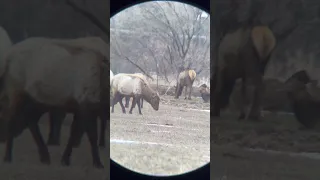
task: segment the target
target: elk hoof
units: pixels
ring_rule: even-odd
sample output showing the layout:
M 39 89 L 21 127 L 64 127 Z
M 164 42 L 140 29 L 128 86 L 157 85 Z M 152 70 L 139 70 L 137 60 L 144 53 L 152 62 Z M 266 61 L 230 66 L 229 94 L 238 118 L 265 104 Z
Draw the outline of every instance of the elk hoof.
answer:
M 129 114 L 132 114 L 131 110 L 130 112 L 129 110 Z

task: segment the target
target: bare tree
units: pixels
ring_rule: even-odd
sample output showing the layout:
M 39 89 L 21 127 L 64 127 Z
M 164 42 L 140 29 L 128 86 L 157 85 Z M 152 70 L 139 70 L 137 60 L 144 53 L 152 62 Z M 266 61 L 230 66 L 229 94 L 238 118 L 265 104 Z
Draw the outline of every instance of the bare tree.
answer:
M 116 15 L 111 21 L 111 54 L 116 59 L 111 59 L 111 63 L 115 63 L 127 57 L 133 62 L 135 67 L 145 74 L 152 71 L 157 74 L 157 82 L 160 77 L 168 83 L 172 80 L 172 75 L 176 74 L 180 66 L 192 68 L 196 70 L 197 74 L 207 71 L 208 75 L 210 70 L 209 66 L 210 28 L 210 24 L 209 15 L 205 16 L 203 11 L 195 7 L 177 2 L 148 2 L 128 9 Z M 135 18 L 131 18 L 133 15 Z
M 177 71 L 179 66 L 182 66 L 196 69 L 197 73 L 200 73 L 204 67 L 208 67 L 209 63 L 208 57 L 209 53 L 208 53 L 210 45 L 209 40 L 209 29 L 204 29 L 206 23 L 209 27 L 209 16 L 203 17 L 203 11 L 195 7 L 186 4 L 167 2 L 156 2 L 143 5 L 140 6 L 143 15 L 147 21 L 145 21 L 145 25 L 149 25 L 152 31 L 156 33 L 167 45 L 165 56 L 163 57 Z

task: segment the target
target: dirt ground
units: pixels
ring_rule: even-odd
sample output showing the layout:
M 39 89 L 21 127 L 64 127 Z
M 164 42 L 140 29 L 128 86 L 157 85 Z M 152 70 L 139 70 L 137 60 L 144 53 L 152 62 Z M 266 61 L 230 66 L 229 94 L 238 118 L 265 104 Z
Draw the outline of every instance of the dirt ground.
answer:
M 110 136 L 110 157 L 119 164 L 129 169 L 140 173 L 152 175 L 168 175 L 181 174 L 198 168 L 204 165 L 210 161 L 210 115 L 209 111 L 210 107 L 210 103 L 203 103 L 201 99 L 197 98 L 187 101 L 182 97 L 176 101 L 172 96 L 161 96 L 160 106 L 158 111 L 153 110 L 150 104 L 144 101 L 144 106 L 142 110 L 143 115 L 139 115 L 137 107 L 133 110 L 133 114 L 123 114 L 119 104 L 115 105 L 115 112 L 111 113 Z
M 290 179 L 303 179 L 318 180 L 320 177 L 319 164 L 320 166 L 320 135 L 319 131 L 313 130 L 306 130 L 300 125 L 292 114 L 282 113 L 264 113 L 264 117 L 261 122 L 240 122 L 236 119 L 238 114 L 228 112 L 224 112 L 220 118 L 211 119 L 211 144 L 212 168 L 211 179 L 223 179 L 242 180 L 246 179 L 259 180 L 268 179 L 272 180 L 279 179 L 283 180 Z M 274 150 L 270 152 L 264 150 Z
M 80 147 L 74 149 L 71 159 L 71 165 L 67 167 L 60 165 L 61 156 L 66 146 L 69 136 L 69 128 L 72 120 L 69 114 L 64 123 L 61 136 L 61 141 L 62 145 L 59 147 L 49 146 L 49 150 L 51 157 L 51 165 L 44 165 L 40 163 L 37 147 L 29 131 L 25 130 L 22 135 L 17 138 L 14 143 L 13 162 L 9 164 L 2 162 L 2 157 L 4 157 L 5 148 L 4 144 L 0 144 L 0 169 L 1 179 L 6 180 L 71 180 L 69 179 L 85 180 L 89 179 L 96 180 L 105 180 L 107 177 L 107 168 L 106 166 L 109 156 L 106 149 L 101 149 L 100 154 L 102 162 L 105 166 L 105 169 L 100 170 L 93 168 L 92 163 L 91 150 L 88 139 L 85 135 L 83 138 Z M 41 120 L 40 125 L 41 131 L 45 140 L 48 138 L 48 116 L 44 115 Z

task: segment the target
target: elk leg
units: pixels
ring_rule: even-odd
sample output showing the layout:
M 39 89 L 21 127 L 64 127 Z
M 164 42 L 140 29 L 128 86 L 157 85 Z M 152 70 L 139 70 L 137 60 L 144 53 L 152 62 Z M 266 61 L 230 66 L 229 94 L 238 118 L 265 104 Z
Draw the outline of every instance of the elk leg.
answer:
M 126 113 L 126 111 L 122 101 L 123 97 L 122 95 L 120 98 L 120 99 L 119 103 L 122 109 L 122 111 L 125 115 Z
M 177 83 L 176 90 L 175 99 L 178 99 L 180 95 L 179 92 L 180 94 L 180 83 Z
M 77 137 L 81 136 L 81 134 L 83 134 L 85 130 L 85 126 L 84 122 L 86 117 L 83 117 L 84 114 L 83 113 L 85 112 L 79 111 L 78 112 L 74 113 L 80 118 L 74 118 L 71 126 L 71 130 L 67 146 L 66 147 L 61 159 L 61 164 L 65 166 L 69 166 L 70 164 L 70 159 L 72 152 L 73 147 Z M 80 113 L 79 116 L 78 115 L 78 113 Z
M 126 103 L 125 104 L 125 108 L 128 108 L 129 107 L 130 97 L 125 97 L 125 101 Z
M 11 120 L 8 124 L 8 129 L 6 145 L 6 149 L 5 153 L 4 162 L 10 162 L 8 163 L 12 162 L 12 156 L 13 146 L 14 136 L 15 126 L 15 122 L 14 122 L 17 117 L 16 116 L 12 118 L 15 118 Z
M 192 88 L 192 84 L 189 89 L 189 95 L 188 99 L 191 100 L 191 96 Z
M 13 144 L 15 136 L 15 132 L 17 132 L 17 128 L 16 125 L 18 125 L 19 121 L 18 119 L 22 117 L 21 116 L 19 117 L 18 113 L 16 116 L 15 114 L 9 122 L 8 125 L 7 133 L 6 148 L 5 153 L 4 162 L 12 162 L 12 158 Z
M 139 114 L 142 115 L 141 108 L 141 106 L 140 101 L 141 97 L 137 97 L 137 100 L 136 101 L 138 105 Z
M 118 98 L 118 93 L 116 92 L 113 97 L 112 106 L 111 114 L 112 113 L 114 113 L 114 106 L 117 102 L 119 97 Z
M 135 106 L 137 102 L 136 103 L 136 99 L 137 98 L 133 97 L 132 104 L 130 109 L 129 114 L 132 114 L 132 111 Z
M 29 129 L 38 147 L 38 149 L 40 157 L 40 161 L 45 164 L 50 164 L 50 157 L 48 149 L 42 136 L 38 125 L 37 123 L 33 123 L 29 125 Z M 39 119 L 40 117 L 36 118 Z
M 51 162 L 49 153 L 48 148 L 44 140 L 39 128 L 38 123 L 40 119 L 40 118 L 44 113 L 44 111 L 39 107 L 35 106 L 35 104 L 31 103 L 30 102 L 26 105 L 27 104 L 23 104 L 25 105 L 23 109 L 23 115 L 22 119 L 27 125 L 29 129 L 38 148 L 38 151 L 40 158 L 41 163 L 46 164 L 50 164 L 50 162 Z
M 141 108 L 143 108 L 143 98 L 141 98 Z
M 187 91 L 188 87 L 187 86 L 183 87 L 185 88 L 185 98 L 184 98 L 186 101 L 187 97 Z
M 13 99 L 10 101 L 13 103 L 9 104 L 9 105 L 8 109 L 4 109 L 4 116 L 5 122 L 9 122 L 6 124 L 1 124 L 6 126 L 7 128 L 4 130 L 7 132 L 3 132 L 1 133 L 6 134 L 6 146 L 5 155 L 3 160 L 8 163 L 12 162 L 13 140 L 14 141 L 15 136 L 18 136 L 23 130 L 26 124 L 23 118 L 23 109 L 18 94 L 17 96 L 13 96 Z
M 86 132 L 89 139 L 90 144 L 91 146 L 91 150 L 93 161 L 93 166 L 96 168 L 104 168 L 104 167 L 101 162 L 100 159 L 99 151 L 97 142 L 98 138 L 97 129 L 97 117 L 96 117 L 93 119 L 90 118 L 86 120 Z
M 50 131 L 48 140 L 47 144 L 49 145 L 56 146 L 60 145 L 60 137 L 63 120 L 65 119 L 66 115 L 66 113 L 65 112 L 55 111 L 50 111 L 49 113 Z
M 137 103 L 135 103 L 133 103 L 134 100 L 132 100 L 132 103 L 133 108 L 135 108 Z M 135 99 L 135 102 L 137 101 L 136 100 L 134 96 L 133 99 Z
M 83 131 L 81 131 L 78 136 L 74 139 L 73 147 L 76 148 L 80 146 L 81 142 L 81 140 L 85 132 Z M 79 118 L 77 113 L 76 112 L 73 116 L 74 121 L 78 121 L 78 117 Z
M 260 110 L 262 98 L 263 84 L 262 80 L 262 76 L 260 73 L 258 76 L 254 77 L 254 93 L 253 102 L 252 102 L 250 110 L 246 118 L 247 119 L 253 120 L 255 121 L 259 120 L 260 116 Z

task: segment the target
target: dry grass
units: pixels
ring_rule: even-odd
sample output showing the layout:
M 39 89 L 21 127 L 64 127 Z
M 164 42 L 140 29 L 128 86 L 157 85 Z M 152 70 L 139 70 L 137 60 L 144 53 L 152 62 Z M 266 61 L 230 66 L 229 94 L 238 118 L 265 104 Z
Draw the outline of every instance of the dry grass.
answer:
M 241 122 L 237 120 L 235 114 L 226 112 L 222 115 L 220 120 L 215 120 L 211 121 L 213 129 L 211 129 L 211 140 L 214 144 L 223 145 L 232 144 L 240 147 L 265 149 L 274 150 L 294 152 L 316 152 L 320 153 L 320 135 L 318 131 L 314 130 L 304 130 L 293 115 L 288 114 L 270 113 L 265 115 L 261 122 Z
M 131 114 L 123 114 L 120 109 L 119 105 L 115 106 L 115 112 L 111 114 L 110 130 L 111 144 L 111 158 L 125 167 L 140 173 L 156 175 L 174 175 L 184 173 L 200 167 L 207 163 L 210 159 L 210 114 L 205 111 L 200 111 L 204 108 L 209 109 L 209 103 L 203 103 L 196 98 L 191 100 L 175 99 L 171 96 L 161 96 L 161 102 L 158 111 L 154 111 L 148 103 L 145 103 L 142 111 L 143 115 L 139 115 L 136 107 Z M 119 143 L 114 140 L 119 139 L 127 141 L 134 141 L 137 143 Z

